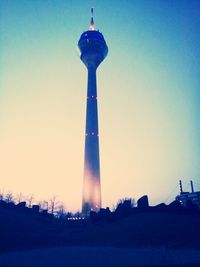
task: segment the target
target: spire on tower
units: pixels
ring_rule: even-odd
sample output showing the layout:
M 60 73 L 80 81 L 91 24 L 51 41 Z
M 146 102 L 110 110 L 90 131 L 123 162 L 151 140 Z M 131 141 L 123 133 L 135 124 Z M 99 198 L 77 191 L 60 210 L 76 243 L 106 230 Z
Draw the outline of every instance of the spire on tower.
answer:
M 94 22 L 93 15 L 94 8 L 92 6 L 91 8 L 91 20 L 89 29 L 92 30 L 96 29 L 95 28 Z

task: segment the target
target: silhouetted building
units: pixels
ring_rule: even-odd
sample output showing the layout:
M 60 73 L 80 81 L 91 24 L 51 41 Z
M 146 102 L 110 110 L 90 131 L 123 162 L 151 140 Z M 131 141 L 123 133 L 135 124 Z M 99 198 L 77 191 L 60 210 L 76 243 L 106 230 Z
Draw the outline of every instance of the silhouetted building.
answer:
M 193 183 L 194 182 L 190 181 L 191 188 L 191 192 L 184 192 L 183 189 L 182 182 L 180 179 L 179 183 L 180 189 L 180 195 L 176 196 L 176 200 L 180 202 L 184 207 L 189 208 L 189 206 L 193 205 L 197 205 L 200 209 L 200 191 L 196 191 L 196 193 L 194 189 Z
M 91 21 L 89 30 L 84 32 L 81 36 L 78 45 L 80 52 L 80 57 L 82 61 L 85 65 L 88 71 L 87 98 L 86 124 L 85 137 L 85 144 L 84 167 L 83 191 L 82 204 L 82 213 L 87 216 L 91 210 L 98 211 L 101 207 L 101 197 L 100 174 L 99 145 L 98 117 L 97 98 L 96 71 L 98 67 L 107 55 L 108 51 L 108 48 L 102 34 L 94 28 L 93 13 L 93 7 L 91 10 L 92 12 Z
M 149 196 L 145 195 L 143 196 L 139 199 L 138 199 L 137 203 L 137 207 L 140 209 L 146 209 L 149 207 L 148 198 L 148 197 Z
M 17 209 L 23 212 L 25 212 L 29 210 L 26 206 L 26 202 L 24 201 L 20 202 L 16 205 L 16 207 Z
M 32 211 L 36 213 L 39 213 L 40 208 L 39 205 L 33 205 L 32 207 Z
M 23 202 L 19 202 L 17 205 L 17 207 L 21 209 L 25 209 L 26 207 L 26 202 L 24 200 Z

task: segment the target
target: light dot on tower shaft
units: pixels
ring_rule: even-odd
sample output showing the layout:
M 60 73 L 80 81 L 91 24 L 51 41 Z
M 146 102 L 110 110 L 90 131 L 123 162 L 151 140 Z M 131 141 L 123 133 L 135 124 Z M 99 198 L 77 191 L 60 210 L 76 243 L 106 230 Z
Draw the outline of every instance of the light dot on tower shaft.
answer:
M 87 101 L 86 116 L 85 143 L 84 168 L 83 186 L 82 207 L 82 214 L 86 217 L 91 210 L 98 211 L 101 207 L 101 195 L 100 172 L 99 147 L 98 120 L 98 112 L 97 101 Z M 89 30 L 82 34 L 78 43 L 78 46 L 80 50 L 80 58 L 87 68 L 88 72 L 87 97 L 88 100 L 92 98 L 97 100 L 96 70 L 100 64 L 108 54 L 108 48 L 105 41 L 103 36 L 100 32 L 95 30 L 93 15 L 93 7 L 91 10 L 91 21 L 90 25 Z

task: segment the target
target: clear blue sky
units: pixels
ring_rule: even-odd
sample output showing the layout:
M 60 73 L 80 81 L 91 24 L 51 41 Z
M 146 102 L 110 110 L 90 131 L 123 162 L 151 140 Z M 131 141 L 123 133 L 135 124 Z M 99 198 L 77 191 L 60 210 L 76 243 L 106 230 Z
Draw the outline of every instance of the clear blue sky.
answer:
M 21 192 L 25 195 L 34 194 L 36 200 L 47 199 L 54 195 L 64 202 L 68 210 L 77 210 L 81 206 L 86 98 L 87 72 L 77 54 L 77 43 L 82 32 L 88 29 L 91 5 L 95 6 L 95 26 L 103 33 L 109 48 L 109 55 L 98 69 L 98 88 L 101 168 L 103 206 L 112 206 L 119 199 L 125 197 L 139 198 L 142 194 L 148 194 L 151 204 L 172 200 L 178 192 L 178 179 L 183 178 L 185 189 L 189 189 L 189 180 L 193 179 L 197 190 L 200 190 L 200 86 L 200 1 L 170 0 L 126 0 L 122 1 L 112 0 L 97 1 L 47 0 L 0 0 L 0 7 L 0 147 L 0 189 L 5 192 L 10 191 L 16 194 Z

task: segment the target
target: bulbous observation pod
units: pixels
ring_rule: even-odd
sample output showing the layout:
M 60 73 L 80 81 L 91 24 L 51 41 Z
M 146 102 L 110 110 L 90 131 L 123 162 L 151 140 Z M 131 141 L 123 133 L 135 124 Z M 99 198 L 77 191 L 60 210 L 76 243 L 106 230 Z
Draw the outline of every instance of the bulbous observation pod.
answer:
M 88 30 L 82 34 L 78 43 L 78 45 L 80 52 L 80 57 L 84 64 L 88 67 L 88 64 L 93 63 L 91 64 L 95 64 L 96 68 L 97 68 L 107 55 L 108 53 L 108 48 L 103 36 L 99 31 L 93 30 Z

